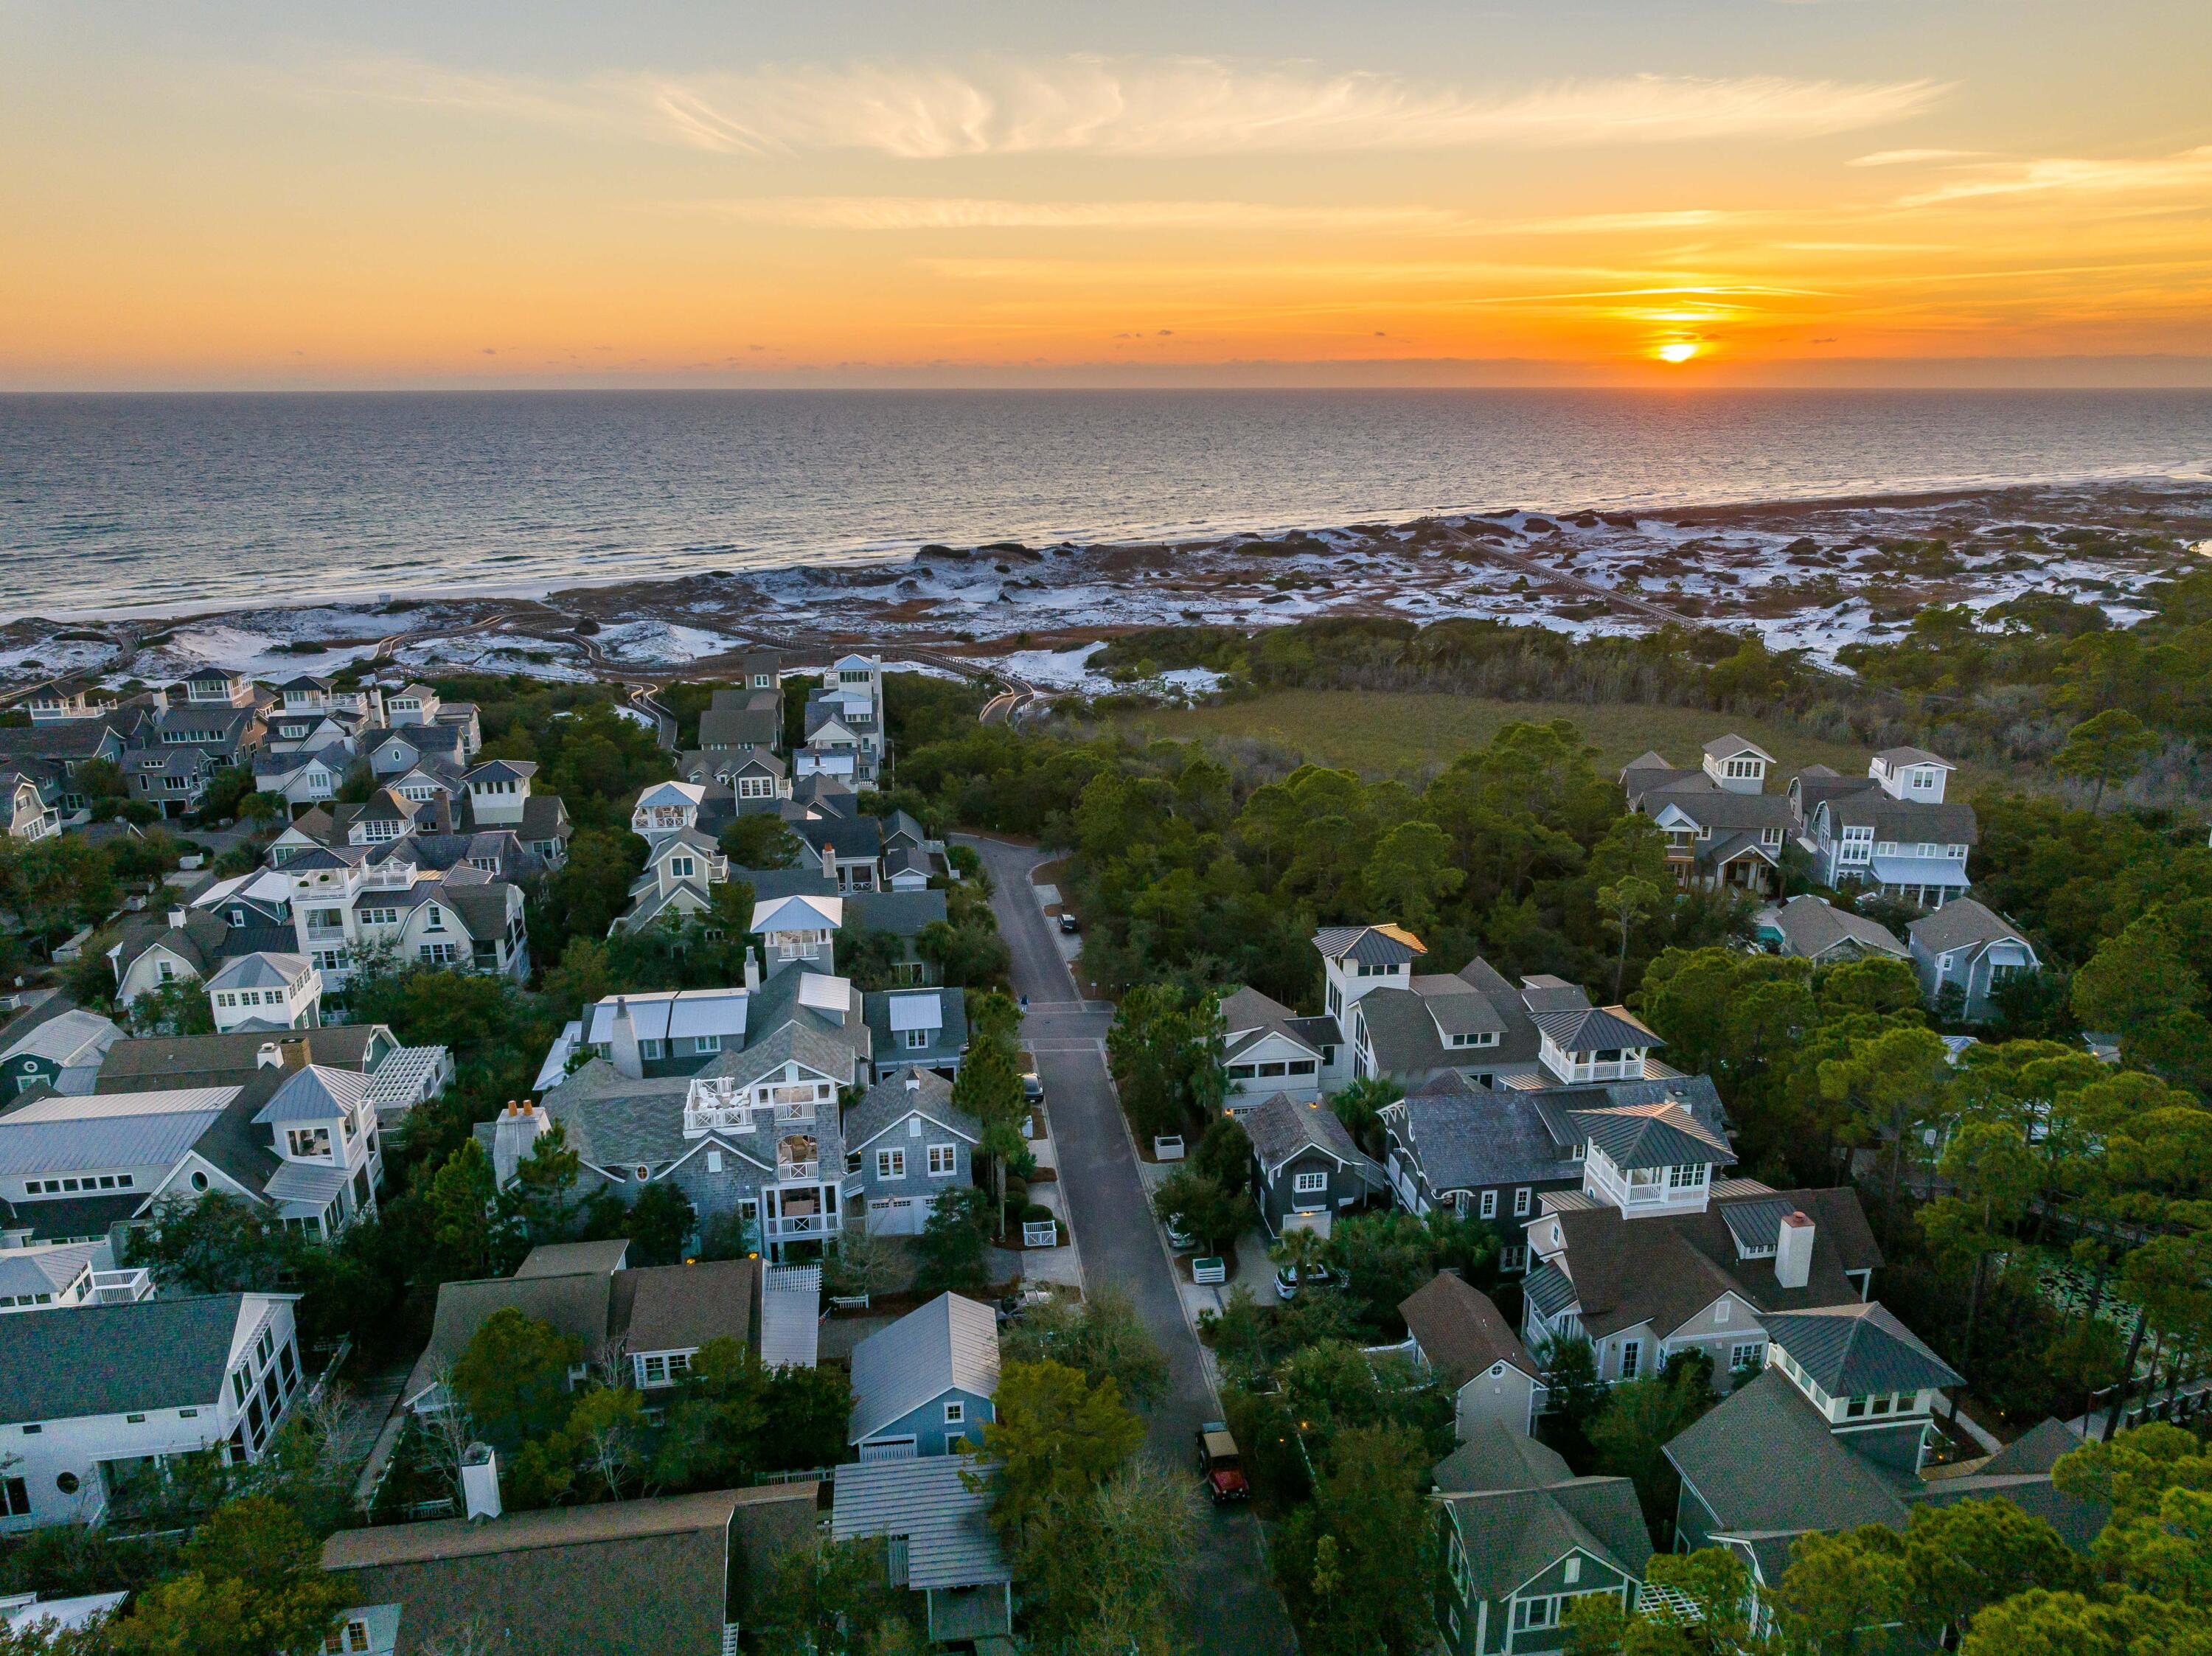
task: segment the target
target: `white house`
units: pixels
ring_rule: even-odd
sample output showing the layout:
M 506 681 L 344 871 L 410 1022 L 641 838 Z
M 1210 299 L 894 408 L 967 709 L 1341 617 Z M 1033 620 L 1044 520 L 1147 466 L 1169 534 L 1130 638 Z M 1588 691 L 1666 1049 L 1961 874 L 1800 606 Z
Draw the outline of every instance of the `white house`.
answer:
M 27 1229 L 0 1231 L 0 1314 L 21 1314 L 91 1305 L 129 1303 L 151 1295 L 154 1289 L 149 1272 L 143 1269 L 117 1271 L 111 1243 L 105 1238 L 88 1241 L 41 1242 L 32 1240 Z
M 2015 977 L 2040 971 L 2039 955 L 2020 930 L 1988 907 L 1971 898 L 1956 898 L 1907 927 L 1911 955 L 1922 980 L 1923 993 L 1931 1005 L 1938 1005 L 1948 993 L 1956 996 L 1964 1017 L 1977 1022 L 1987 1019 L 1995 1010 L 1995 995 L 2001 986 Z
M 321 1024 L 322 975 L 306 955 L 292 953 L 254 952 L 226 961 L 206 983 L 216 1033 L 313 1028 Z
M 50 1524 L 99 1522 L 160 1483 L 181 1459 L 211 1453 L 233 1465 L 260 1458 L 305 1384 L 290 1295 L 228 1294 L 154 1299 L 57 1311 L 31 1317 L 0 1317 L 0 1533 L 17 1533 Z
M 1455 1274 L 1442 1272 L 1400 1304 L 1416 1364 L 1442 1377 L 1455 1398 L 1455 1435 L 1465 1442 L 1481 1422 L 1495 1422 L 1523 1438 L 1531 1435 L 1547 1393 L 1537 1364 L 1487 1296 Z
M 40 784 L 21 770 L 0 766 L 0 828 L 9 837 L 33 842 L 60 831 L 61 818 L 58 808 L 49 801 Z
M 707 792 L 702 784 L 669 781 L 658 783 L 642 791 L 633 808 L 631 829 L 649 839 L 697 828 L 700 808 Z
M 853 653 L 834 660 L 825 675 L 822 688 L 808 699 L 805 718 L 805 744 L 794 755 L 796 777 L 829 776 L 858 787 L 875 786 L 889 745 L 884 716 L 882 664 L 878 658 Z
M 770 976 L 784 967 L 801 963 L 823 973 L 834 973 L 834 938 L 843 923 L 845 902 L 840 896 L 793 895 L 755 903 L 749 931 L 763 937 L 767 958 L 765 970 Z
M 291 906 L 297 946 L 322 974 L 326 990 L 339 994 L 363 951 L 386 951 L 398 962 L 465 969 L 522 980 L 529 973 L 529 956 L 521 889 L 463 863 L 440 871 L 396 856 L 372 865 L 361 850 L 352 847 L 321 847 L 289 858 L 280 871 L 292 883 Z

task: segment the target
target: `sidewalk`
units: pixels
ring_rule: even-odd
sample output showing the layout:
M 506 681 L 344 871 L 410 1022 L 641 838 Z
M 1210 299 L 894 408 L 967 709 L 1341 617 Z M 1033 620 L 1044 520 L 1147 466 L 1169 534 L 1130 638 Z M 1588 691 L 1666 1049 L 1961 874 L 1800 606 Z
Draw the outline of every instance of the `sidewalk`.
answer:
M 1064 1191 L 1056 1179 L 1030 1184 L 1030 1200 L 1051 1210 L 1066 1230 L 1068 1240 L 1065 1246 L 1049 1249 L 1023 1249 L 1017 1254 L 1025 1282 L 1073 1287 L 1079 1295 L 1085 1288 L 1079 1247 Z M 1049 1125 L 1049 1101 L 1034 1113 L 1045 1136 L 1028 1141 L 1028 1148 L 1040 1167 L 1058 1170 L 1058 1149 Z

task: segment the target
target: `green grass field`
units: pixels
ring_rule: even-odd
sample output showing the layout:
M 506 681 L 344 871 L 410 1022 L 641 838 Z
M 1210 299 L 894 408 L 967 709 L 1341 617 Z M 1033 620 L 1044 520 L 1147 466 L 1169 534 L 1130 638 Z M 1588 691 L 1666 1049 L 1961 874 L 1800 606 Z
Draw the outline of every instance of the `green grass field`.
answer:
M 1848 775 L 1863 775 L 1869 754 L 1863 748 L 1828 742 L 1765 723 L 1694 709 L 1553 702 L 1512 702 L 1460 696 L 1375 691 L 1288 690 L 1224 706 L 1129 714 L 1128 726 L 1149 734 L 1176 738 L 1243 738 L 1266 741 L 1308 760 L 1377 777 L 1414 773 L 1482 745 L 1510 721 L 1570 719 L 1598 751 L 1597 767 L 1607 776 L 1649 749 L 1685 769 L 1697 764 L 1704 741 L 1730 731 L 1758 743 L 1779 761 L 1779 777 L 1770 778 L 1770 791 L 1778 790 L 1797 769 L 1823 762 Z M 1963 777 L 1968 786 L 1984 778 Z

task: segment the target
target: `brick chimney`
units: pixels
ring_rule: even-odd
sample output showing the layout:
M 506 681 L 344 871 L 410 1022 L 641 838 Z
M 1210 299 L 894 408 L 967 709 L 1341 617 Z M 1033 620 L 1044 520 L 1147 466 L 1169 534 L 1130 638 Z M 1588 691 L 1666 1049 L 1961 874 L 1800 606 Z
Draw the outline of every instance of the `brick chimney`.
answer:
M 1808 1283 L 1815 1235 L 1814 1222 L 1801 1210 L 1794 1210 L 1783 1217 L 1779 1226 L 1775 1259 L 1775 1273 L 1779 1285 L 1787 1289 L 1803 1289 Z

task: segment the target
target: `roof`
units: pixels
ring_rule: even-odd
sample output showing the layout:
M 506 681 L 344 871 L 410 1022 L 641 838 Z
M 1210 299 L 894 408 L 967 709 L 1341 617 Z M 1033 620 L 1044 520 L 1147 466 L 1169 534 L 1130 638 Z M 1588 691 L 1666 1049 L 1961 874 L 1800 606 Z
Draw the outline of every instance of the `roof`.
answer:
M 2070 1427 L 2055 1418 L 2047 1418 L 1986 1461 L 1977 1471 L 1983 1477 L 2049 1472 L 2062 1456 L 2082 1447 L 2085 1440 Z
M 71 1307 L 0 1318 L 0 1419 L 28 1422 L 212 1404 L 220 1394 L 242 1319 L 255 1319 L 271 1296 L 234 1293 L 145 1300 L 126 1304 Z
M 64 1066 L 104 1040 L 111 1043 L 121 1036 L 122 1030 L 106 1016 L 75 1007 L 69 1007 L 30 1026 L 12 1045 L 0 1050 L 0 1059 L 36 1056 Z
M 1837 1438 L 1828 1423 L 1780 1369 L 1769 1367 L 1666 1444 L 1664 1453 L 1723 1528 L 1734 1531 L 1838 1531 L 1872 1523 L 1901 1526 L 1906 1512 L 1899 1489 Z
M 852 893 L 844 899 L 847 915 L 866 930 L 909 937 L 917 936 L 927 925 L 947 919 L 946 893 L 939 890 L 884 891 Z
M 1771 1341 L 1781 1348 L 1831 1396 L 1846 1397 L 1962 1386 L 1965 1380 L 1887 1310 L 1876 1302 L 1862 1302 L 1765 1315 L 1762 1320 Z
M 1595 1339 L 1648 1321 L 1663 1338 L 1724 1294 L 1732 1292 L 1760 1313 L 1858 1303 L 1858 1289 L 1844 1272 L 1875 1268 L 1882 1261 L 1855 1191 L 1843 1188 L 1778 1192 L 1762 1190 L 1748 1200 L 1762 1203 L 1779 1196 L 1815 1221 L 1815 1236 L 1806 1287 L 1786 1289 L 1775 1277 L 1771 1257 L 1741 1259 L 1723 1212 L 1731 1204 L 1715 1198 L 1704 1211 L 1628 1219 L 1611 1206 L 1562 1207 L 1555 1213 L 1565 1248 L 1572 1289 L 1586 1330 Z M 1532 1279 L 1524 1291 L 1537 1293 Z
M 835 896 L 793 895 L 757 902 L 747 928 L 750 931 L 839 930 L 843 923 L 843 901 Z
M 456 1361 L 483 1324 L 497 1311 L 512 1308 L 584 1342 L 587 1353 L 596 1353 L 607 1338 L 612 1273 L 596 1270 L 557 1276 L 535 1276 L 447 1282 L 439 1287 L 431 1336 L 410 1371 L 401 1398 L 410 1403 L 437 1383 L 441 1371 Z
M 86 1095 L 50 1095 L 21 1103 L 0 1117 L 0 1174 L 27 1176 L 53 1173 L 76 1173 L 85 1168 L 173 1167 L 215 1124 L 240 1090 L 234 1087 Z
M 1443 1493 L 1468 1493 L 1494 1489 L 1540 1488 L 1573 1481 L 1574 1474 L 1558 1451 L 1493 1419 L 1479 1419 L 1469 1423 L 1469 1429 L 1456 1448 L 1435 1467 L 1433 1476 L 1437 1489 Z
M 1457 1389 L 1502 1362 L 1534 1379 L 1540 1377 L 1536 1364 L 1489 1298 L 1456 1275 L 1441 1272 L 1400 1304 L 1399 1310 L 1427 1361 Z
M 616 1238 L 561 1243 L 538 1244 L 532 1248 L 512 1274 L 514 1278 L 569 1276 L 582 1273 L 611 1274 L 623 1268 L 630 1245 L 627 1239 Z
M 1913 941 L 1929 952 L 1940 954 L 2008 939 L 2026 941 L 2020 931 L 1988 907 L 1972 898 L 1956 898 L 1910 924 L 1908 932 Z
M 907 1539 L 908 1586 L 917 1591 L 1010 1581 L 1012 1571 L 988 1520 L 996 1495 L 987 1479 L 977 1477 L 981 1488 L 969 1489 L 969 1476 L 989 1471 L 988 1464 L 961 1454 L 842 1465 L 836 1469 L 831 1525 L 832 1538 L 840 1541 L 870 1536 L 904 1536 Z
M 1639 1580 L 1652 1550 L 1632 1483 L 1624 1477 L 1580 1478 L 1544 1488 L 1443 1494 L 1456 1521 L 1474 1598 L 1503 1598 L 1571 1553 L 1581 1551 Z
M 1899 799 L 1871 782 L 1861 787 L 1827 794 L 1820 804 L 1839 824 L 1872 827 L 1877 841 L 1888 840 L 1972 845 L 1978 842 L 1978 818 L 1972 806 L 1961 802 L 1936 802 Z
M 272 1040 L 267 1034 L 251 1033 L 120 1040 L 109 1048 L 100 1068 L 96 1090 L 108 1092 L 210 1083 L 216 1077 L 234 1083 L 254 1074 L 261 1048 Z M 275 1040 L 288 1063 L 304 1061 L 335 1068 L 360 1069 L 380 1036 L 389 1046 L 392 1038 L 386 1025 L 349 1024 L 288 1032 Z
M 763 1272 L 761 1284 L 759 1355 L 767 1368 L 817 1366 L 821 1309 L 821 1269 L 818 1265 L 769 1266 Z
M 860 1343 L 850 1357 L 854 1406 L 848 1426 L 848 1441 L 859 1442 L 954 1388 L 986 1398 L 995 1393 L 1000 1368 L 995 1314 L 990 1307 L 948 1292 Z
M 665 1656 L 667 1652 L 718 1652 L 749 1582 L 763 1580 L 782 1553 L 811 1541 L 817 1484 L 797 1483 L 507 1513 L 491 1520 L 450 1520 L 340 1532 L 324 1543 L 324 1568 L 339 1573 L 356 1603 L 400 1603 L 399 1656 L 460 1647 L 490 1626 L 516 1651 L 591 1652 L 596 1656 Z M 617 1585 L 621 1591 L 579 1591 L 581 1586 Z
M 627 994 L 596 1002 L 585 1010 L 586 1043 L 599 1045 L 610 1043 L 617 1010 L 626 1007 L 636 1035 L 641 1040 L 661 1040 L 718 1034 L 744 1034 L 750 994 L 742 987 Z
M 915 1069 L 876 1081 L 857 1105 L 845 1113 L 842 1131 L 848 1152 L 859 1152 L 875 1138 L 916 1111 L 974 1144 L 980 1143 L 981 1124 L 953 1103 L 951 1083 L 932 1070 Z
M 1958 768 L 1952 762 L 1927 749 L 1910 745 L 1900 745 L 1880 750 L 1872 756 L 1892 770 L 1909 766 L 1932 765 L 1948 769 Z
M 1850 948 L 1902 958 L 1909 951 L 1887 929 L 1871 919 L 1836 907 L 1826 900 L 1808 894 L 1792 898 L 1784 903 L 1762 910 L 1757 918 L 1762 925 L 1770 924 L 1783 937 L 1784 955 L 1815 961 L 1839 948 Z
M 1708 741 L 1703 744 L 1702 750 L 1706 756 L 1723 760 L 1747 754 L 1771 763 L 1776 762 L 1772 755 L 1747 739 L 1731 733 Z
M 1297 1101 L 1286 1093 L 1276 1093 L 1247 1113 L 1243 1123 L 1267 1177 L 1272 1180 L 1287 1162 L 1309 1149 L 1319 1150 L 1380 1186 L 1382 1175 L 1370 1159 L 1359 1150 L 1340 1119 L 1324 1101 Z
M 253 1117 L 254 1125 L 344 1118 L 366 1101 L 370 1085 L 368 1077 L 356 1071 L 310 1065 L 291 1073 Z
M 1622 1007 L 1587 1007 L 1534 1012 L 1538 1028 L 1557 1045 L 1569 1052 L 1635 1047 L 1655 1048 L 1666 1045 L 1656 1034 Z
M 1364 965 L 1401 966 L 1428 950 L 1414 935 L 1393 923 L 1364 926 L 1324 928 L 1315 934 L 1314 943 L 1325 958 L 1334 960 L 1349 959 Z
M 696 1349 L 718 1338 L 750 1343 L 753 1330 L 753 1307 L 761 1267 L 757 1259 L 743 1259 L 626 1270 L 614 1275 L 610 1332 L 625 1338 L 628 1350 L 637 1353 Z
M 1574 1112 L 1574 1124 L 1584 1132 L 1588 1143 L 1603 1151 L 1617 1167 L 1647 1168 L 1677 1165 L 1733 1165 L 1736 1156 L 1723 1137 L 1701 1124 L 1678 1103 L 1664 1102 Z

